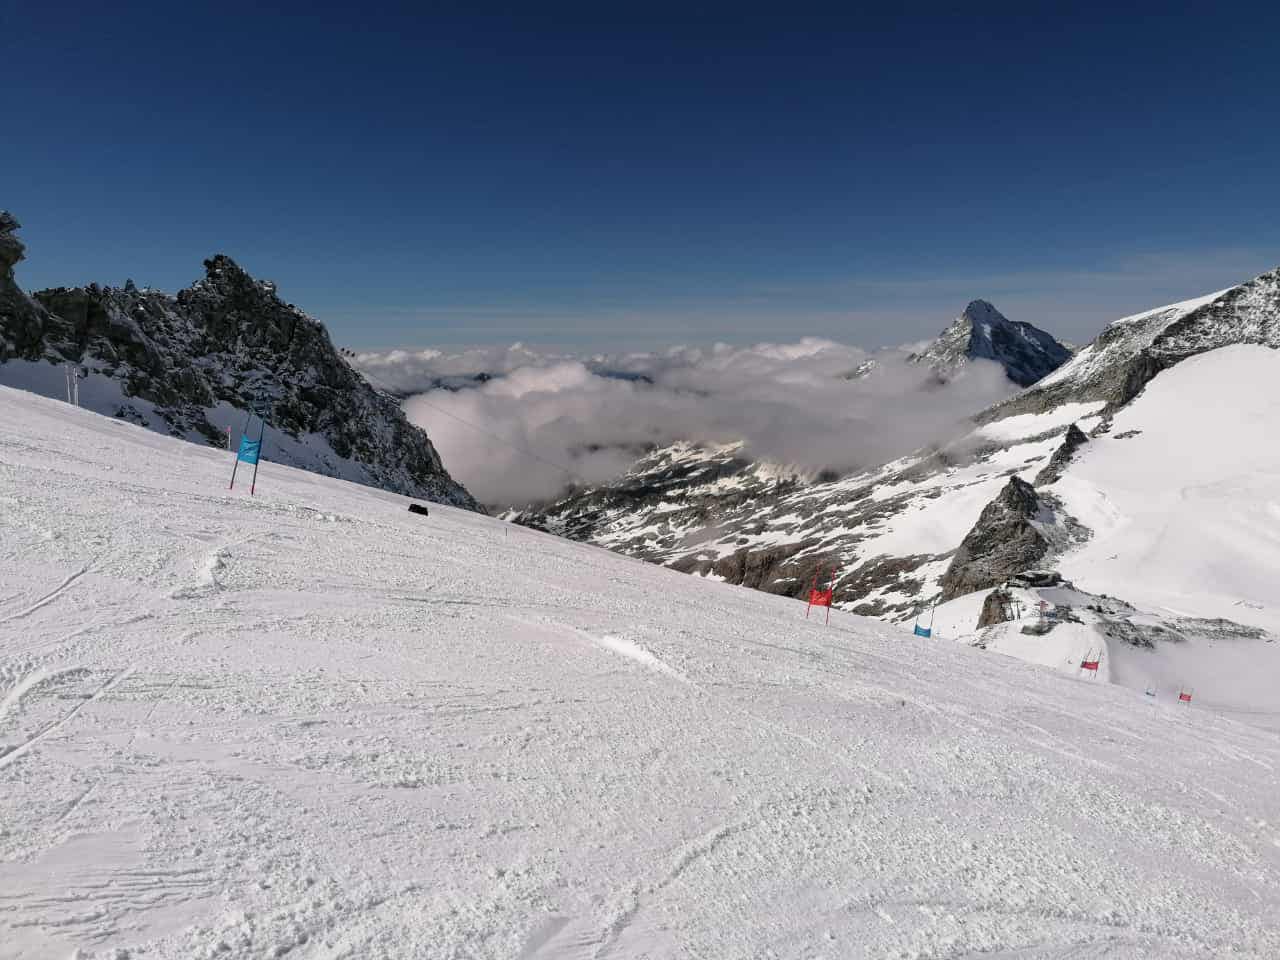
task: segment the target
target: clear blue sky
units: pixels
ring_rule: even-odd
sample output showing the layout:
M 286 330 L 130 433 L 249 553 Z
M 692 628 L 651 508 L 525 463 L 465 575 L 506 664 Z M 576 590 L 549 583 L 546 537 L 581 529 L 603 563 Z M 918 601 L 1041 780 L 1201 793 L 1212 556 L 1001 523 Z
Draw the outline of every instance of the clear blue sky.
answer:
M 29 255 L 18 276 L 27 287 L 127 279 L 173 290 L 199 276 L 203 257 L 225 251 L 356 347 L 511 341 L 611 347 L 824 335 L 871 346 L 931 335 L 973 297 L 1079 340 L 1118 314 L 1228 285 L 1280 262 L 1280 5 L 1060 4 L 912 6 L 910 15 L 800 4 L 518 4 L 477 14 L 478 5 L 307 3 L 281 14 L 239 4 L 63 4 L 0 0 L 0 57 L 6 78 L 0 153 L 0 203 L 22 219 Z

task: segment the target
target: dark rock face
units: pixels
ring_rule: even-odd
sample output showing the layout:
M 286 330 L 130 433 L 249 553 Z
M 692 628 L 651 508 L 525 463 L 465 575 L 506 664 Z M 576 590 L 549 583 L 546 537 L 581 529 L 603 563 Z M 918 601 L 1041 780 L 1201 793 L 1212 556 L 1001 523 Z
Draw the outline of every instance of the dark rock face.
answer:
M 1013 601 L 1013 596 L 1007 591 L 999 588 L 994 590 L 986 597 L 976 625 L 979 629 L 1013 619 L 1011 606 Z
M 21 224 L 7 211 L 0 211 L 0 364 L 10 358 L 29 354 L 40 341 L 48 318 L 46 311 L 22 291 L 16 281 L 13 267 L 25 257 L 25 247 L 15 235 Z
M 832 563 L 826 558 L 806 557 L 803 561 L 795 559 L 803 549 L 803 545 L 790 545 L 767 550 L 753 550 L 745 549 L 713 561 L 694 558 L 673 564 L 674 569 L 704 575 L 710 573 L 728 582 L 779 595 L 801 598 L 807 595 L 815 570 L 827 571 Z
M 1072 357 L 1072 351 L 1049 334 L 1026 322 L 1008 320 L 988 301 L 976 300 L 968 305 L 963 313 L 925 350 L 908 358 L 912 362 L 927 362 L 943 375 L 974 359 L 989 359 L 1000 364 L 1011 381 L 1023 387 L 1033 384 L 1066 363 Z
M 1040 486 L 1049 485 L 1057 481 L 1073 458 L 1078 448 L 1088 441 L 1088 437 L 1080 430 L 1076 424 L 1071 424 L 1066 432 L 1062 443 L 1054 453 L 1045 467 L 1041 469 L 1034 479 L 1034 486 Z
M 0 281 L 0 361 L 15 359 L 58 365 L 69 362 L 85 366 L 90 377 L 115 380 L 122 399 L 109 413 L 166 433 L 220 445 L 226 442 L 225 428 L 210 421 L 215 408 L 238 421 L 251 406 L 263 415 L 278 441 L 267 443 L 267 458 L 411 496 L 479 509 L 467 491 L 449 476 L 427 434 L 407 421 L 396 400 L 373 389 L 335 349 L 324 326 L 277 296 L 274 285 L 254 279 L 225 255 L 205 261 L 205 277 L 174 296 L 133 286 L 57 288 L 26 297 L 13 282 L 12 265 L 23 251 L 11 234 L 15 223 L 10 216 L 0 222 Z
M 1014 475 L 999 495 L 983 511 L 974 527 L 961 543 L 941 581 L 941 603 L 977 590 L 999 585 L 1018 572 L 1032 567 L 1050 552 L 1050 541 L 1036 521 L 1041 515 L 1041 504 L 1033 487 Z

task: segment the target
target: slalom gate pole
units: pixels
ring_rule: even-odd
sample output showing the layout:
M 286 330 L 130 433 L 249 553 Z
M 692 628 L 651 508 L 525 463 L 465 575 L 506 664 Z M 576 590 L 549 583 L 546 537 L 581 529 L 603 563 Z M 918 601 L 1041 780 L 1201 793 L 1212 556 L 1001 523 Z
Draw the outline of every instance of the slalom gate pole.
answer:
M 238 450 L 233 465 L 233 471 L 228 489 L 230 490 L 234 489 L 234 483 L 240 460 Z M 242 439 L 246 432 L 253 414 L 251 407 L 246 417 L 246 421 L 242 430 Z M 230 427 L 228 427 L 228 445 L 230 449 Z
M 830 569 L 828 575 L 828 588 L 831 592 L 831 596 L 826 605 L 826 610 L 825 625 L 829 625 L 829 620 L 832 603 L 834 596 L 834 568 Z
M 251 484 L 251 496 L 254 495 L 254 491 L 256 486 L 256 477 L 260 460 L 262 455 L 262 443 L 265 430 L 265 419 L 260 418 L 260 431 L 258 441 L 258 449 L 254 464 L 254 469 Z
M 806 619 L 808 619 L 810 614 L 812 605 L 814 592 L 816 591 L 817 577 L 818 575 L 816 570 L 808 597 L 808 603 L 806 609 Z

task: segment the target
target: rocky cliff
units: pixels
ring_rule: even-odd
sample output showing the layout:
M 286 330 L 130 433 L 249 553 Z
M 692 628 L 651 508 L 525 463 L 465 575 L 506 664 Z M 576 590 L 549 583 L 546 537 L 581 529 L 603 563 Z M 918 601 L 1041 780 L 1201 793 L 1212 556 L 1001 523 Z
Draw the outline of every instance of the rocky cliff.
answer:
M 226 444 L 228 426 L 237 434 L 250 407 L 265 416 L 268 427 L 264 458 L 408 495 L 475 509 L 477 505 L 464 488 L 451 478 L 426 433 L 408 422 L 395 399 L 373 389 L 335 349 L 324 326 L 278 296 L 273 284 L 254 279 L 226 255 L 205 260 L 205 277 L 173 295 L 134 286 L 57 288 L 26 296 L 14 280 L 13 267 L 23 254 L 12 215 L 0 220 L 0 383 L 65 397 L 65 364 L 82 367 L 81 404 L 165 433 L 217 445 Z

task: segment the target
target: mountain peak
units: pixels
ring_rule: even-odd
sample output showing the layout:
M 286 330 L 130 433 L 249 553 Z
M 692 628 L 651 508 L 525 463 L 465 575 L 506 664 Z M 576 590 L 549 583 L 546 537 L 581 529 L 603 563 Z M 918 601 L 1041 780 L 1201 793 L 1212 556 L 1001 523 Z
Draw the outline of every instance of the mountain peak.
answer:
M 1046 332 L 1026 322 L 1008 320 L 990 301 L 975 299 L 969 303 L 961 314 L 924 350 L 907 358 L 914 363 L 926 362 L 942 373 L 953 372 L 974 359 L 994 360 L 1003 367 L 1008 378 L 1020 386 L 1029 386 L 1059 367 L 1071 357 L 1072 351 Z
M 1008 319 L 992 304 L 988 301 L 980 299 L 975 299 L 968 304 L 958 320 L 967 320 L 974 324 L 986 322 L 993 323 L 1009 323 Z

